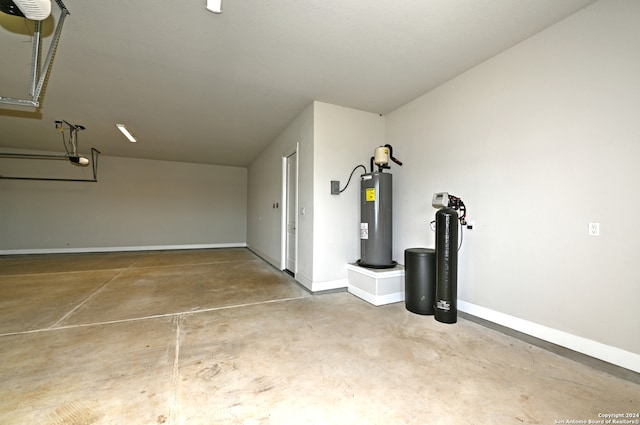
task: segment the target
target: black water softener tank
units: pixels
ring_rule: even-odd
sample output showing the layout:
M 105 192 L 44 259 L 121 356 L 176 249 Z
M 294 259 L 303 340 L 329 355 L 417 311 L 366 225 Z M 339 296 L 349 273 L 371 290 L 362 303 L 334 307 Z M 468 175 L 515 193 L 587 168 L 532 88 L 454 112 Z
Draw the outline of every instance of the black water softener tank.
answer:
M 406 309 L 416 314 L 429 315 L 434 315 L 435 293 L 435 250 L 424 248 L 411 248 L 405 250 L 405 305 Z
M 455 209 L 446 207 L 439 210 L 436 214 L 436 228 L 435 232 L 436 256 L 436 277 L 435 312 L 434 316 L 437 321 L 445 323 L 456 323 L 457 319 L 457 266 L 458 222 L 458 216 Z

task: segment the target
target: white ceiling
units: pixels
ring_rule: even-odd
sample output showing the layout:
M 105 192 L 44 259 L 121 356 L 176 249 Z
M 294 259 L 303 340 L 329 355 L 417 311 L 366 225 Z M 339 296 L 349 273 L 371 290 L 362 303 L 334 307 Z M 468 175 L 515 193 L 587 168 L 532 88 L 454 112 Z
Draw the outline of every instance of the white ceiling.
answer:
M 0 105 L 0 146 L 63 151 L 60 135 L 55 129 L 54 121 L 62 119 L 87 127 L 79 134 L 80 152 L 87 152 L 93 145 L 105 155 L 241 166 L 247 166 L 311 101 L 316 100 L 372 112 L 386 114 L 444 82 L 594 2 L 590 0 L 224 0 L 221 16 L 204 10 L 205 0 L 172 1 L 142 0 L 63 0 L 70 12 L 64 24 L 61 39 L 39 109 Z M 31 51 L 30 25 L 23 19 L 0 13 L 0 96 L 29 98 Z M 121 121 L 140 139 L 137 144 L 128 143 L 114 126 Z M 55 24 L 54 17 L 45 22 L 45 32 L 50 34 Z M 56 20 L 59 10 L 54 1 L 53 9 Z

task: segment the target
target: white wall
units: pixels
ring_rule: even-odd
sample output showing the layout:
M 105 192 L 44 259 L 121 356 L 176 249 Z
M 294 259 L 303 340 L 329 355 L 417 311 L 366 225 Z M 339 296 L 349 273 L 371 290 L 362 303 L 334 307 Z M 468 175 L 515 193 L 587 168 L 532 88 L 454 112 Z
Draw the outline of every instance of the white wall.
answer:
M 313 116 L 314 106 L 312 102 L 299 114 L 268 148 L 257 157 L 249 167 L 248 190 L 248 246 L 279 269 L 281 265 L 282 208 L 273 209 L 273 203 L 283 204 L 283 184 L 282 161 L 284 157 L 297 148 L 297 157 L 299 170 L 298 201 L 298 242 L 299 246 L 296 279 L 309 287 L 313 277 L 313 167 Z M 305 208 L 305 215 L 300 214 L 301 208 Z
M 368 161 L 375 147 L 384 144 L 384 116 L 314 101 L 302 111 L 299 115 L 281 134 L 249 167 L 248 210 L 248 246 L 276 267 L 281 268 L 282 209 L 274 209 L 272 204 L 283 201 L 282 158 L 298 144 L 299 185 L 298 190 L 298 263 L 295 278 L 310 290 L 318 291 L 347 286 L 346 264 L 357 260 L 359 255 L 359 177 L 362 171 L 356 172 L 348 189 L 339 196 L 330 195 L 330 180 L 340 180 L 344 186 L 353 167 L 360 163 L 368 167 Z
M 196 245 L 213 246 L 244 246 L 246 242 L 246 202 L 247 170 L 243 168 L 111 157 L 102 155 L 99 159 L 98 183 L 0 180 L 0 252 L 45 252 L 145 247 L 180 247 Z M 92 178 L 91 168 L 81 169 L 66 162 L 31 160 L 0 159 L 0 173 L 6 176 L 22 176 L 84 178 Z
M 598 357 L 600 348 L 623 358 L 624 366 L 640 371 L 640 349 L 640 289 L 637 267 L 640 244 L 640 224 L 633 216 L 640 207 L 640 47 L 640 2 L 633 0 L 603 0 L 574 15 L 393 112 L 387 118 L 387 141 L 401 152 L 406 166 L 394 176 L 394 211 L 395 257 L 400 257 L 404 249 L 416 246 L 433 247 L 434 235 L 427 227 L 435 212 L 430 203 L 432 193 L 445 190 L 462 197 L 477 228 L 465 232 L 459 259 L 459 298 L 478 311 L 493 312 L 504 319 L 522 320 L 554 334 L 555 342 L 587 346 L 583 351 Z M 601 237 L 587 236 L 587 222 L 600 222 Z
M 355 172 L 347 189 L 339 195 L 330 195 L 330 180 L 340 180 L 340 189 L 344 188 L 353 168 L 361 163 L 369 171 L 369 160 L 375 148 L 384 144 L 385 118 L 380 115 L 324 103 L 316 102 L 314 124 L 314 196 L 315 214 L 314 237 L 314 287 L 318 290 L 346 286 L 347 271 L 346 265 L 360 259 L 360 236 L 359 232 L 360 214 L 359 208 L 360 198 L 360 175 L 364 172 L 361 167 Z

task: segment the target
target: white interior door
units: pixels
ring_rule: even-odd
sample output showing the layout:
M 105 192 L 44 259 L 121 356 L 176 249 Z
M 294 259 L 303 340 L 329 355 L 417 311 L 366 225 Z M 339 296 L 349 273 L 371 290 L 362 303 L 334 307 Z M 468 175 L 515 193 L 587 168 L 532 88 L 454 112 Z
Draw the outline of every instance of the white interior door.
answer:
M 297 212 L 297 154 L 294 153 L 286 158 L 286 250 L 286 269 L 294 274 L 296 273 L 296 255 L 297 257 L 296 242 Z

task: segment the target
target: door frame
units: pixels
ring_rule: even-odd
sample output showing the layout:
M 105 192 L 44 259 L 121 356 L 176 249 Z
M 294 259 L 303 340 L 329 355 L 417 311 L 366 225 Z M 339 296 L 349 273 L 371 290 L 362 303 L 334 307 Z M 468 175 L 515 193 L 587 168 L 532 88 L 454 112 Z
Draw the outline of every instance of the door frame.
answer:
M 289 206 L 287 197 L 288 189 L 287 166 L 288 158 L 295 154 L 296 156 L 295 181 L 296 185 L 295 196 L 295 205 L 293 211 L 295 211 L 294 224 L 296 230 L 295 235 L 294 249 L 295 257 L 295 270 L 291 270 L 295 277 L 298 267 L 298 239 L 299 235 L 298 214 L 299 182 L 299 157 L 298 152 L 300 143 L 296 143 L 296 145 L 291 147 L 284 152 L 282 156 L 282 198 L 281 203 L 282 207 L 281 212 L 281 259 L 280 270 L 287 270 L 287 258 L 286 258 L 288 239 L 287 234 L 287 214 Z

